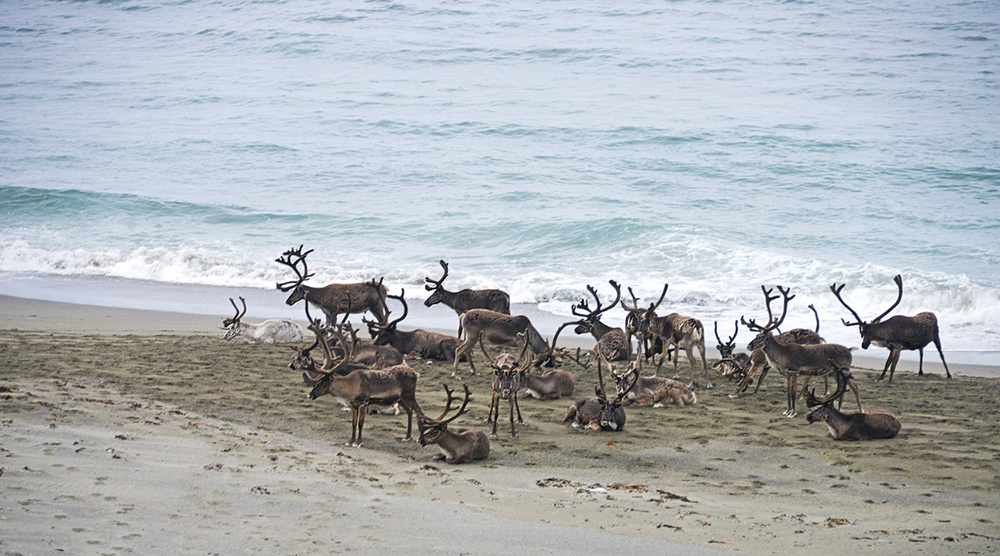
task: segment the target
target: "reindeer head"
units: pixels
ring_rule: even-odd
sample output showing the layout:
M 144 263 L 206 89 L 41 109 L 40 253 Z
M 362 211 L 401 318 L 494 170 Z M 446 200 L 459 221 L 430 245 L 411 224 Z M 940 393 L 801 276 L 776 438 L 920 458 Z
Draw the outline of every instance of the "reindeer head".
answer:
M 735 321 L 735 333 L 725 342 L 722 341 L 718 333 L 718 324 L 716 320 L 715 325 L 715 334 L 718 342 L 717 349 L 719 351 L 721 360 L 731 358 L 735 349 L 735 340 L 738 334 L 739 321 Z
M 870 327 L 877 324 L 899 304 L 902 298 L 903 290 L 901 275 L 895 275 L 894 280 L 898 289 L 898 293 L 897 300 L 884 312 L 880 315 L 876 317 L 870 322 L 863 321 L 860 317 L 841 297 L 841 293 L 846 284 L 842 284 L 838 287 L 835 283 L 829 287 L 839 301 L 850 311 L 857 321 L 850 323 L 843 319 L 841 320 L 845 326 L 858 326 L 862 341 L 862 348 L 866 349 L 871 345 L 872 339 L 870 332 Z
M 420 412 L 418 414 L 418 428 L 420 432 L 420 442 L 421 446 L 426 446 L 432 444 L 436 444 L 447 430 L 447 425 L 466 412 L 466 407 L 470 399 L 471 395 L 468 385 L 463 385 L 465 396 L 462 404 L 458 411 L 453 415 L 446 418 L 452 403 L 456 398 L 446 384 L 443 384 L 447 397 L 446 405 L 441 415 L 435 419 L 430 418 Z
M 279 283 L 275 287 L 283 292 L 293 291 L 286 300 L 286 304 L 290 306 L 304 299 L 306 292 L 303 286 L 303 282 L 314 275 L 307 272 L 306 256 L 313 251 L 311 250 L 302 253 L 302 245 L 296 249 L 291 249 L 284 252 L 275 262 L 288 266 L 296 273 L 298 279 L 290 281 Z M 298 266 L 301 262 L 302 270 L 300 271 Z
M 230 318 L 225 318 L 223 321 L 223 328 L 228 330 L 224 337 L 225 340 L 231 340 L 239 335 L 241 320 L 242 316 L 244 316 L 246 311 L 246 303 L 244 298 L 240 297 L 243 306 L 242 313 L 232 298 L 229 299 L 231 303 L 236 311 L 235 316 Z
M 425 290 L 433 292 L 424 303 L 427 308 L 443 301 L 443 292 L 445 291 L 442 284 L 448 275 L 448 265 L 444 260 L 440 260 L 439 263 L 443 269 L 443 274 L 441 278 L 437 280 L 434 280 L 429 277 L 425 277 Z

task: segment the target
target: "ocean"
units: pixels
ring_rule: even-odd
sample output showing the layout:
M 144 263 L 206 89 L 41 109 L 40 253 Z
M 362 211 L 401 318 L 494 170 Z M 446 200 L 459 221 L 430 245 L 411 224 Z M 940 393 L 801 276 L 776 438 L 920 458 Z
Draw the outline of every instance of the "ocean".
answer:
M 571 1 L 138 1 L 0 2 L 0 294 L 51 300 L 229 315 L 229 296 L 247 295 L 250 317 L 303 316 L 301 307 L 286 307 L 274 284 L 294 277 L 274 260 L 287 249 L 304 245 L 314 285 L 382 278 L 393 294 L 405 290 L 416 326 L 433 319 L 453 324 L 455 315 L 442 306 L 420 311 L 425 277 L 439 278 L 441 258 L 449 262 L 448 288 L 502 288 L 520 308 L 544 319 L 548 335 L 592 284 L 608 303 L 614 279 L 648 305 L 669 284 L 661 310 L 693 315 L 728 338 L 739 317 L 767 320 L 760 286 L 787 285 L 795 296 L 783 328 L 814 326 L 809 304 L 816 306 L 826 340 L 858 346 L 858 329 L 840 323 L 852 317 L 829 290 L 832 284 L 846 284 L 842 295 L 865 320 L 884 312 L 897 297 L 893 277 L 902 274 L 905 294 L 893 314 L 936 313 L 948 362 L 1000 365 L 1000 5 L 993 0 L 850 2 L 673 0 L 600 3 Z M 606 320 L 619 324 L 625 312 L 615 309 Z

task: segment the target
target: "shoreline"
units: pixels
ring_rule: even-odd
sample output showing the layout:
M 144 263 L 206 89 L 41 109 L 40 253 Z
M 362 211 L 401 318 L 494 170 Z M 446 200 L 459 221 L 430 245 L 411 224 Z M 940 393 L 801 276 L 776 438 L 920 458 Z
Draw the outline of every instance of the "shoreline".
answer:
M 223 335 L 220 329 L 223 318 L 232 314 L 221 311 L 215 316 L 182 312 L 113 307 L 25 298 L 0 294 L 0 328 L 28 330 L 53 330 L 70 333 L 155 335 L 160 334 L 187 335 Z M 448 326 L 458 321 L 453 312 L 446 307 L 427 309 L 421 304 L 405 322 L 416 326 L 401 326 L 405 331 L 419 327 L 432 331 L 452 335 L 458 331 Z M 854 367 L 881 372 L 889 351 L 879 348 L 873 348 L 867 352 L 854 351 Z M 1000 378 L 1000 365 L 976 365 L 950 362 L 949 369 L 954 376 L 974 376 Z M 570 330 L 564 330 L 559 339 L 559 345 L 564 347 L 590 349 L 595 345 L 592 338 L 572 334 Z M 926 373 L 944 375 L 944 370 L 931 344 L 925 352 L 924 369 Z M 897 366 L 897 372 L 917 372 L 918 362 L 901 358 Z M 558 318 L 548 318 L 545 322 L 551 329 L 540 330 L 548 341 L 557 327 Z M 706 340 L 707 358 L 719 358 L 712 341 Z M 289 317 L 305 328 L 305 318 Z M 540 311 L 529 314 L 534 323 L 540 317 Z M 247 322 L 258 322 L 260 318 L 254 317 Z M 740 348 L 736 352 L 746 352 Z
M 510 547 L 564 554 L 604 554 L 613 549 L 640 554 L 785 554 L 835 544 L 850 553 L 889 554 L 990 553 L 1000 549 L 1000 446 L 995 417 L 1000 380 L 962 375 L 953 380 L 898 372 L 893 386 L 872 382 L 872 372 L 856 371 L 866 409 L 893 412 L 904 424 L 899 437 L 888 441 L 835 442 L 821 425 L 780 416 L 786 398 L 781 380 L 769 376 L 757 397 L 727 398 L 733 386 L 718 376 L 715 390 L 698 390 L 698 404 L 682 408 L 629 408 L 623 433 L 599 433 L 574 429 L 560 422 L 571 400 L 521 401 L 525 422 L 513 440 L 503 417 L 488 460 L 455 466 L 433 459 L 438 449 L 398 440 L 405 432 L 406 416 L 374 415 L 367 420 L 364 448 L 346 447 L 351 419 L 329 398 L 307 401 L 300 376 L 287 370 L 288 347 L 223 342 L 216 317 L 190 319 L 89 306 L 0 300 L 6 315 L 16 313 L 33 327 L 0 330 L 0 445 L 4 457 L 0 461 L 0 549 L 31 554 L 40 547 L 91 553 L 292 553 L 406 549 L 410 554 L 509 553 Z M 456 384 L 449 365 L 409 360 L 421 376 L 416 398 L 434 416 L 443 404 L 442 382 Z M 468 414 L 455 424 L 487 431 L 488 375 L 470 376 L 465 365 L 459 372 L 475 393 Z M 575 368 L 576 398 L 589 395 L 596 381 L 593 370 Z

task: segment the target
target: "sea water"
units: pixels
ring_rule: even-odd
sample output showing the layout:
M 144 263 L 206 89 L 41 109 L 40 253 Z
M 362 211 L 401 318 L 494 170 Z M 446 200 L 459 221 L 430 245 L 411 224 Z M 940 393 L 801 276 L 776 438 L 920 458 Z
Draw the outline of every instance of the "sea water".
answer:
M 844 283 L 843 298 L 866 321 L 888 309 L 898 296 L 892 277 L 902 275 L 905 294 L 893 314 L 936 313 L 948 359 L 1000 365 L 1000 5 L 994 2 L 629 1 L 606 3 L 567 1 L 279 1 L 155 2 L 0 2 L 0 294 L 226 315 L 233 291 L 246 296 L 253 316 L 303 315 L 274 286 L 295 276 L 275 259 L 291 247 L 305 246 L 312 285 L 382 278 L 393 294 L 404 290 L 413 310 L 425 298 L 424 277 L 440 278 L 442 258 L 450 264 L 447 288 L 502 288 L 517 305 L 561 322 L 592 284 L 605 304 L 613 300 L 612 279 L 647 306 L 670 284 L 660 310 L 693 315 L 728 338 L 739 317 L 767 320 L 761 287 L 788 286 L 794 296 L 783 328 L 815 326 L 808 305 L 815 305 L 827 340 L 858 345 L 854 317 L 829 290 Z M 625 312 L 616 308 L 605 319 L 618 326 Z M 455 320 L 450 310 L 437 306 L 435 316 Z

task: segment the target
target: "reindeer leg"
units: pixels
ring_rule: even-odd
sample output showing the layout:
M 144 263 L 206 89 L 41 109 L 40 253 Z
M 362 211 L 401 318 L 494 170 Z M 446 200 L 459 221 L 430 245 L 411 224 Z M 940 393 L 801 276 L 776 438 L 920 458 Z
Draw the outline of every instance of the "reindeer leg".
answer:
M 942 349 L 941 348 L 941 344 L 939 339 L 936 334 L 933 340 L 936 347 L 945 369 L 947 378 L 952 378 L 949 370 L 944 358 Z
M 512 396 L 509 400 L 510 416 L 511 434 L 511 438 L 516 438 L 516 434 L 514 416 L 515 399 Z

